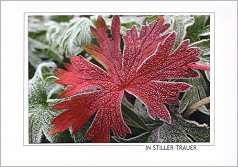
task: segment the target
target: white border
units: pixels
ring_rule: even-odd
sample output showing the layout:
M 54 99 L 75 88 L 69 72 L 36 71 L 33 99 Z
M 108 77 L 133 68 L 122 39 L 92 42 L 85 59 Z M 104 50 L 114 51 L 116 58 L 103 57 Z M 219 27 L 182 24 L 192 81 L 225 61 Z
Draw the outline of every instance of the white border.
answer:
M 117 165 L 152 166 L 150 165 L 161 166 L 173 165 L 182 166 L 197 166 L 222 165 L 226 166 L 233 165 L 237 165 L 237 54 L 237 2 L 233 1 L 214 2 L 210 1 L 191 1 L 187 2 L 183 1 L 133 1 L 114 1 L 98 2 L 94 1 L 86 2 L 79 1 L 67 2 L 42 2 L 38 1 L 32 2 L 2 1 L 1 6 L 1 101 L 1 165 L 5 166 L 12 165 L 30 166 L 34 165 L 41 166 L 76 166 L 89 165 L 108 166 Z M 215 57 L 216 72 L 215 76 L 216 94 L 215 137 L 216 141 L 214 146 L 199 147 L 199 151 L 146 151 L 141 147 L 109 147 L 99 146 L 84 147 L 56 146 L 52 147 L 46 146 L 23 146 L 23 90 L 23 82 L 22 78 L 23 74 L 23 28 L 24 12 L 62 12 L 67 12 L 119 12 L 158 12 L 160 13 L 173 11 L 178 12 L 215 12 L 216 19 L 215 24 L 216 29 L 215 40 L 216 44 Z M 194 160 L 199 157 L 199 160 Z

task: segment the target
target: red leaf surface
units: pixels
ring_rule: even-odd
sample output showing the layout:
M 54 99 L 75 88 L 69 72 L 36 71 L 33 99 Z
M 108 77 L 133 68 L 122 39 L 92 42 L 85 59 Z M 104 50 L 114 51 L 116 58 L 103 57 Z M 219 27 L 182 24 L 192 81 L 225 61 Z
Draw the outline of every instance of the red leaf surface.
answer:
M 189 64 L 199 61 L 200 49 L 189 47 L 189 40 L 183 41 L 177 49 L 172 53 L 171 51 L 175 42 L 176 36 L 176 32 L 164 34 L 170 25 L 164 23 L 163 17 L 159 17 L 157 22 L 142 27 L 140 31 L 134 27 L 126 32 L 126 35 L 122 37 L 124 42 L 123 56 L 120 49 L 120 21 L 119 16 L 114 16 L 112 20 L 111 33 L 111 38 L 108 37 L 106 24 L 103 18 L 99 16 L 96 23 L 96 28 L 91 27 L 92 33 L 98 41 L 99 46 L 89 44 L 83 47 L 88 53 L 92 54 L 96 61 L 103 65 L 106 71 L 95 65 L 89 62 L 81 56 L 69 56 L 72 64 L 64 64 L 67 70 L 57 69 L 54 75 L 58 77 L 57 83 L 69 86 L 60 95 L 61 98 L 69 97 L 69 99 L 54 105 L 52 109 L 65 111 L 58 116 L 51 122 L 54 126 L 51 131 L 51 134 L 65 131 L 67 128 L 72 127 L 72 136 L 95 114 L 93 122 L 86 135 L 86 139 L 96 142 L 110 142 L 110 130 L 117 137 L 125 137 L 126 133 L 132 133 L 123 120 L 121 108 L 121 101 L 125 91 L 135 96 L 143 102 L 147 108 L 149 114 L 154 120 L 156 116 L 167 123 L 171 122 L 170 114 L 164 103 L 171 104 L 179 104 L 178 95 L 180 92 L 185 91 L 191 86 L 187 84 L 179 82 L 169 82 L 169 79 L 198 77 L 198 73 L 189 67 Z

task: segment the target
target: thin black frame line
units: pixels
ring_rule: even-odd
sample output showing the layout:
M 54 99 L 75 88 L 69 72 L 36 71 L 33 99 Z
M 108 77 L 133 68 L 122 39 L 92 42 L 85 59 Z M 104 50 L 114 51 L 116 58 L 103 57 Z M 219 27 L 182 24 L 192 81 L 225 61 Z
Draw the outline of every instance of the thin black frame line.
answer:
M 92 13 L 101 13 L 99 12 L 23 12 L 27 14 L 30 13 L 89 13 L 87 14 Z M 161 13 L 216 13 L 214 12 L 158 12 Z M 102 12 L 104 13 L 159 13 L 157 12 Z M 147 14 L 149 15 L 151 14 Z
M 199 147 L 200 146 L 216 146 L 213 144 L 209 144 L 207 145 L 203 144 L 199 145 L 201 144 L 195 142 L 187 143 L 174 143 L 170 142 L 172 143 L 141 143 L 141 145 L 137 144 L 133 145 L 129 144 L 127 145 L 123 145 L 117 144 L 119 145 L 115 145 L 107 144 L 109 145 L 104 144 L 104 145 L 99 144 L 95 144 L 93 143 L 90 145 L 88 145 L 84 143 L 80 144 L 81 143 L 68 143 L 64 144 L 58 143 L 42 143 L 36 144 L 34 143 L 25 145 L 25 144 L 22 146 L 138 146 L 155 145 L 170 145 L 168 144 L 175 145 L 195 145 Z
M 214 19 L 213 23 L 214 27 L 214 35 L 213 33 L 214 41 L 214 58 L 213 59 L 214 63 L 213 61 L 214 67 L 214 73 L 213 71 L 214 75 L 213 74 L 214 78 L 214 81 L 213 79 L 214 83 L 214 97 L 213 96 L 214 102 L 214 111 L 213 115 L 215 116 L 213 116 L 214 122 L 214 129 L 213 127 L 214 133 L 214 142 L 213 140 L 215 146 L 215 140 L 216 142 L 215 137 L 215 126 L 216 128 L 215 123 L 216 122 L 215 119 L 216 118 L 215 115 L 216 111 L 215 113 L 216 104 L 215 106 L 216 103 L 215 96 L 216 98 L 215 94 L 216 90 L 215 92 L 216 88 L 215 87 L 216 87 L 215 80 L 215 70 L 216 72 L 215 67 L 215 54 L 216 50 L 215 47 L 216 49 L 215 45 L 216 41 L 215 40 L 216 33 L 215 28 L 215 22 L 216 24 L 215 20 L 215 16 L 216 16 L 214 11 Z
M 96 144 L 88 145 L 87 144 L 85 145 L 86 144 L 80 145 L 79 144 L 77 145 L 73 143 L 71 144 L 70 142 L 69 145 L 61 145 L 58 143 L 50 143 L 48 144 L 42 143 L 38 144 L 34 144 L 30 145 L 32 144 L 26 145 L 23 146 L 95 146 L 93 147 L 102 146 L 138 146 L 136 147 L 141 146 L 145 147 L 147 145 L 105 145 L 107 144 L 97 145 L 98 144 L 94 145 Z
M 94 147 L 103 146 L 107 146 L 107 147 L 111 146 L 115 147 L 114 146 L 118 147 L 121 146 L 123 147 L 127 146 L 125 147 L 130 146 L 128 147 L 134 146 L 139 147 L 143 146 L 144 147 L 148 145 L 152 145 L 150 146 L 157 145 L 165 145 L 165 143 L 150 143 L 143 145 L 108 145 L 104 144 L 100 145 L 94 145 L 96 144 L 88 145 L 87 144 L 85 145 L 86 144 L 81 145 L 77 144 L 79 145 L 72 144 L 74 143 L 70 144 L 69 142 L 69 145 L 61 145 L 57 143 L 52 143 L 44 144 L 46 143 L 42 143 L 38 144 L 35 144 L 23 145 L 27 147 L 38 146 L 81 146 L 79 147 L 84 146 L 89 146 Z M 196 145 L 196 147 L 212 146 L 215 146 L 213 145 L 198 145 L 195 143 L 187 143 L 187 145 Z M 183 143 L 166 143 L 166 145 L 172 144 L 173 146 L 176 145 L 186 145 Z
M 2 72 L 1 71 L 1 66 L 0 68 L 0 122 L 1 120 L 1 111 L 2 113 L 1 109 L 2 111 L 1 107 L 2 109 L 1 105 L 2 107 L 1 102 L 1 94 L 2 96 L 1 91 L 1 87 L 2 89 L 1 82 L 1 76 Z M 3 40 L 0 40 L 0 65 L 2 63 L 1 60 L 2 55 L 1 54 L 1 45 L 2 47 L 1 42 Z M 2 149 L 0 149 L 0 167 L 1 165 L 1 161 L 2 163 L 1 158 L 2 154 L 1 156 Z M 0 132 L 0 148 L 2 143 L 1 142 L 1 134 L 3 133 Z M 0 30 L 0 36 L 3 37 L 1 35 L 2 31 Z M 0 125 L 0 131 L 1 131 L 2 126 L 1 128 L 1 122 Z M 1 0 L 0 2 L 0 10 L 1 8 Z M 1 30 L 1 21 L 0 22 L 0 28 Z M 1 20 L 1 17 L 0 19 Z
M 24 125 L 23 130 L 23 146 L 24 144 L 25 128 L 25 44 L 26 43 L 25 39 L 26 41 L 25 37 L 26 33 L 25 35 L 25 14 L 24 12 L 23 19 L 23 127 Z M 29 68 L 28 66 L 28 70 L 29 72 Z M 29 95 L 29 92 L 27 89 L 28 93 Z M 28 38 L 28 33 L 27 36 Z M 29 111 L 28 112 L 29 114 Z
M 36 144 L 32 144 L 32 145 L 29 143 L 26 145 L 24 144 L 24 140 L 25 133 L 24 135 L 25 127 L 25 106 L 24 102 L 25 98 L 25 94 L 24 90 L 25 86 L 25 68 L 24 70 L 25 62 L 25 47 L 24 47 L 23 52 L 23 74 L 23 146 L 39 146 L 43 146 L 43 143 Z M 213 14 L 214 18 L 214 56 L 215 54 L 215 12 L 160 12 L 159 13 L 205 13 Z M 24 33 L 23 42 L 23 47 L 25 44 L 26 41 L 25 36 L 25 18 L 27 13 L 29 17 L 29 14 L 33 13 L 59 13 L 57 12 L 24 12 L 24 17 L 23 24 L 24 22 L 23 29 L 23 35 Z M 62 145 L 59 143 L 53 143 L 49 143 L 49 146 L 56 146 L 56 145 L 57 144 L 57 146 L 86 146 L 88 145 L 80 145 L 77 143 L 70 143 Z M 175 143 L 178 144 L 195 144 L 198 146 L 215 146 L 215 111 L 214 114 L 214 140 L 212 145 L 199 145 L 199 143 Z M 104 145 L 107 146 L 144 146 L 148 144 L 148 145 L 153 143 L 144 143 L 144 145 L 129 145 L 131 144 L 125 145 Z M 97 12 L 58 12 L 61 13 L 99 13 Z M 214 111 L 215 109 L 215 81 L 214 83 Z M 117 12 L 120 13 L 138 13 L 136 12 Z M 214 61 L 214 80 L 215 78 L 215 60 Z M 156 143 L 159 144 L 167 144 L 171 143 L 176 144 L 172 142 L 167 142 L 169 143 Z M 93 144 L 89 146 L 103 146 L 101 145 Z M 139 13 L 153 13 L 153 12 L 138 12 Z M 105 13 L 118 13 L 116 12 L 102 12 Z M 44 146 L 48 146 L 48 144 L 44 144 Z M 158 13 L 158 12 L 154 12 L 155 13 Z M 215 55 L 214 58 L 215 59 Z M 210 142 L 211 144 L 211 141 Z

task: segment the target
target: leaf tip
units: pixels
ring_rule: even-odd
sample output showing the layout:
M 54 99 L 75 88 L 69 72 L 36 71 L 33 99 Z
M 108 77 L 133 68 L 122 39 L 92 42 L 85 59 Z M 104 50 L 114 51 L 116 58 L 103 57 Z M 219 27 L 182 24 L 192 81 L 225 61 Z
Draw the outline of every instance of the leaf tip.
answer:
M 164 17 L 162 16 L 158 16 L 158 22 L 162 22 L 163 24 L 164 20 Z
M 90 25 L 90 30 L 95 37 L 96 37 L 98 33 L 95 27 L 91 26 Z
M 96 24 L 97 29 L 100 29 L 101 28 L 105 30 L 106 32 L 107 28 L 106 23 L 102 16 L 98 16 Z
M 165 122 L 169 124 L 173 123 L 172 122 L 170 114 L 168 117 L 162 119 L 161 117 L 161 119 Z

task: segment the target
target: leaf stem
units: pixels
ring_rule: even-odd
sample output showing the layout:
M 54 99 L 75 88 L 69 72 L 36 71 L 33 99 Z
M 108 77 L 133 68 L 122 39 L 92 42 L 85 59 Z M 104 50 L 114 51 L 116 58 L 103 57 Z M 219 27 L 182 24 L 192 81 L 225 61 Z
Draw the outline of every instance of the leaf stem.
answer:
M 208 71 L 210 71 L 210 66 L 206 66 L 198 64 L 188 64 L 187 67 L 192 68 L 203 70 Z
M 189 116 L 190 115 L 200 107 L 206 104 L 210 103 L 210 97 L 211 96 L 207 97 L 197 102 L 190 107 L 186 110 L 183 112 L 183 116 L 184 118 L 188 118 Z

